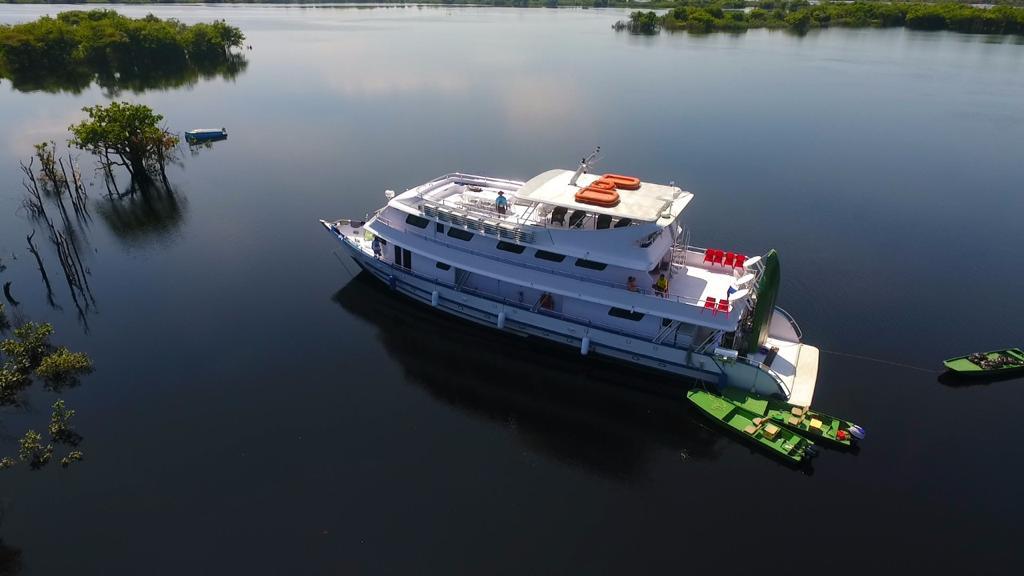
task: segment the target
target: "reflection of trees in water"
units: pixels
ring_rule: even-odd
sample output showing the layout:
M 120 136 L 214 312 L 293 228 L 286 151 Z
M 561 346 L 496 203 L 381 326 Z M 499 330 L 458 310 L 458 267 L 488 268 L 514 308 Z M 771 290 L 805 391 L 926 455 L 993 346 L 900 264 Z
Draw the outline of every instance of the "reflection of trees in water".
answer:
M 88 198 L 76 163 L 70 152 L 67 157 L 70 174 L 53 143 L 36 144 L 36 155 L 27 163 L 19 163 L 24 177 L 22 184 L 26 194 L 22 205 L 34 223 L 42 226 L 55 251 L 72 299 L 78 312 L 80 321 L 88 328 L 86 313 L 96 305 L 88 279 L 90 272 L 82 260 L 80 247 L 85 241 L 79 230 L 85 230 L 90 218 L 86 203 Z M 33 241 L 36 230 L 26 237 L 28 249 L 35 259 L 47 293 L 47 300 L 51 307 L 59 309 L 54 297 L 53 289 L 39 251 Z M 72 218 L 65 205 L 66 195 L 76 217 Z M 60 219 L 55 221 L 50 215 L 55 211 Z M 37 173 L 33 165 L 37 159 L 40 165 Z
M 332 299 L 349 312 L 375 325 L 384 347 L 403 368 L 409 381 L 423 387 L 434 397 L 464 411 L 513 427 L 520 438 L 538 452 L 617 480 L 642 477 L 654 449 L 678 451 L 692 458 L 715 459 L 714 443 L 720 436 L 702 425 L 682 399 L 686 383 L 683 379 L 654 374 L 594 357 L 581 358 L 576 351 L 532 338 L 519 338 L 451 317 L 393 293 L 380 290 L 380 282 L 362 273 L 334 295 Z M 639 383 L 650 390 L 640 391 L 633 387 Z M 661 395 L 649 393 L 660 389 Z
M 20 548 L 14 547 L 7 544 L 1 536 L 0 539 L 0 576 L 12 576 L 22 571 L 22 552 Z M 5 503 L 0 503 L 0 526 L 2 526 L 3 521 L 6 510 L 4 509 Z
M 22 553 L 21 549 L 7 545 L 1 538 L 0 541 L 0 576 L 12 576 L 21 572 L 22 564 Z
M 0 71 L 0 78 L 7 78 L 14 89 L 23 92 L 33 92 L 40 91 L 49 93 L 66 92 L 78 94 L 87 89 L 94 83 L 100 87 L 108 98 L 118 97 L 124 90 L 136 94 L 151 90 L 162 90 L 193 86 L 200 81 L 220 78 L 232 80 L 244 72 L 249 63 L 243 54 L 228 53 L 225 57 L 212 60 L 201 60 L 195 63 L 168 64 L 157 66 L 121 70 L 109 68 L 91 69 L 83 67 L 70 67 L 59 70 L 45 69 L 29 69 Z
M 95 204 L 96 212 L 115 235 L 124 241 L 135 242 L 162 235 L 174 230 L 181 225 L 184 219 L 187 202 L 172 189 L 166 189 L 160 186 L 154 186 L 133 194 L 120 197 L 109 197 Z

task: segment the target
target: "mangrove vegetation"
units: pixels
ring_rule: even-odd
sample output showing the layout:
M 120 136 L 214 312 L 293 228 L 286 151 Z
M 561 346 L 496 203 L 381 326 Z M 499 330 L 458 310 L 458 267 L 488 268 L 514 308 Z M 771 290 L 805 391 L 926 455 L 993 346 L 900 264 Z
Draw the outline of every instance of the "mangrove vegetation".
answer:
M 827 2 L 811 5 L 805 0 L 782 1 L 772 0 L 750 3 L 734 0 L 683 0 L 665 14 L 659 15 L 652 11 L 638 11 L 631 13 L 629 20 L 616 23 L 613 28 L 639 34 L 653 34 L 661 30 L 684 30 L 694 33 L 707 33 L 717 31 L 741 32 L 753 28 L 784 29 L 802 33 L 814 28 L 843 27 L 904 27 L 917 30 L 947 30 L 965 33 L 988 34 L 1024 34 L 1024 8 L 1005 5 L 986 8 L 954 3 L 890 3 L 861 1 L 849 3 Z
M 85 354 L 54 346 L 49 342 L 54 329 L 51 324 L 26 322 L 14 330 L 13 337 L 0 340 L 0 407 L 17 407 L 25 405 L 27 392 L 34 382 L 40 382 L 48 391 L 59 394 L 66 389 L 77 384 L 80 377 L 92 371 L 92 360 Z M 41 468 L 57 457 L 65 468 L 84 457 L 77 448 L 82 438 L 70 423 L 75 411 L 68 408 L 62 399 L 57 399 L 53 404 L 48 426 L 48 440 L 34 429 L 28 429 L 20 439 L 17 456 L 0 456 L 0 469 L 12 467 L 20 461 L 33 469 Z M 59 449 L 62 444 L 65 448 L 62 456 Z
M 84 107 L 89 118 L 69 127 L 72 137 L 69 141 L 70 145 L 88 152 L 98 158 L 102 169 L 109 180 L 113 180 L 114 167 L 124 168 L 131 177 L 131 190 L 147 187 L 158 180 L 169 188 L 166 172 L 166 164 L 177 159 L 176 152 L 180 139 L 160 124 L 164 118 L 145 105 L 124 102 L 113 102 L 106 106 L 100 105 Z
M 243 72 L 248 63 L 242 54 L 232 49 L 243 47 L 244 36 L 240 30 L 222 21 L 187 25 L 173 19 L 161 19 L 152 15 L 136 19 L 123 16 L 112 10 L 97 9 L 88 11 L 68 11 L 59 13 L 56 17 L 45 16 L 34 21 L 15 25 L 0 25 L 0 78 L 8 78 L 15 89 L 23 91 L 62 91 L 81 92 L 94 82 L 110 93 L 116 94 L 125 89 L 137 92 L 155 88 L 166 88 L 194 84 L 198 79 L 218 76 L 232 78 Z

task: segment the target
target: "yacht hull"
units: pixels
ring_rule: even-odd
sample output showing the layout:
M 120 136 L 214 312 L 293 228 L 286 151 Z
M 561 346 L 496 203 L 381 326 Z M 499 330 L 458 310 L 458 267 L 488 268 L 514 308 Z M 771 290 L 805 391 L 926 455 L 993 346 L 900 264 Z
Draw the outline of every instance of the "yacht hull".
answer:
M 425 305 L 471 322 L 519 335 L 536 337 L 570 347 L 584 355 L 595 354 L 623 362 L 714 384 L 734 386 L 766 396 L 787 398 L 787 394 L 772 377 L 753 365 L 727 362 L 710 355 L 659 344 L 637 337 L 596 328 L 518 303 L 497 300 L 460 290 L 431 278 L 426 278 L 374 256 L 358 237 L 340 234 L 324 221 L 324 226 L 337 239 L 360 268 L 390 288 Z M 679 383 L 680 394 L 691 386 L 692 381 L 682 379 Z

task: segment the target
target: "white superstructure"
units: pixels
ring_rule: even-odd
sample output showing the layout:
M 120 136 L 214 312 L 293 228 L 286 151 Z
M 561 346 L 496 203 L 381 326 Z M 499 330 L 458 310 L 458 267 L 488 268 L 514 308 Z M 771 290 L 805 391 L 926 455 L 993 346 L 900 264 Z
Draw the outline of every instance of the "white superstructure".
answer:
M 680 216 L 694 195 L 673 186 L 634 181 L 610 194 L 615 202 L 591 203 L 579 193 L 602 179 L 627 177 L 586 175 L 584 162 L 578 171 L 549 170 L 525 182 L 453 173 L 395 195 L 388 192 L 389 202 L 366 221 L 321 221 L 362 268 L 395 290 L 444 311 L 498 329 L 568 344 L 583 354 L 598 354 L 715 383 L 740 387 L 807 407 L 811 401 L 816 380 L 818 350 L 800 342 L 801 334 L 794 320 L 774 304 L 774 288 L 765 280 L 767 262 L 776 256 L 759 257 L 693 247 Z M 668 290 L 660 291 L 657 284 L 662 273 L 668 282 Z M 758 311 L 759 290 L 773 292 L 762 299 L 762 310 Z

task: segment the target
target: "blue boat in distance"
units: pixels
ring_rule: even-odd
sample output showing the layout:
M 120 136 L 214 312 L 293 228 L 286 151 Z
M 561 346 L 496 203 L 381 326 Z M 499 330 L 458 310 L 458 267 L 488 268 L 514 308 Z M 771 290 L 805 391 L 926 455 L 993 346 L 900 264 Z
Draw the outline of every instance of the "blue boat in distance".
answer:
M 219 129 L 197 129 L 186 131 L 185 134 L 186 140 L 193 142 L 223 140 L 227 138 L 227 132 L 225 128 Z

